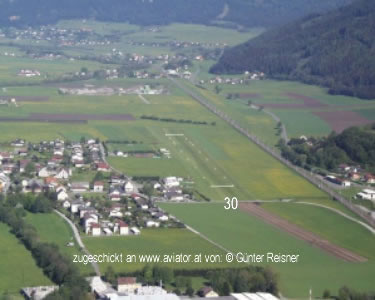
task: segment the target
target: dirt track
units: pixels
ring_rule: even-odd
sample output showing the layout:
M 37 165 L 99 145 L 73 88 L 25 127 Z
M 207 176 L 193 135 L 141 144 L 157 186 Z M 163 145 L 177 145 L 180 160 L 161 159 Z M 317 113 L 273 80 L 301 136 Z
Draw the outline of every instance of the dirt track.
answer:
M 318 236 L 295 225 L 290 223 L 283 219 L 266 211 L 258 205 L 250 203 L 240 203 L 240 209 L 253 215 L 261 219 L 267 223 L 272 225 L 312 245 L 336 257 L 349 262 L 366 262 L 367 259 L 348 250 L 338 246 L 328 241 L 323 239 Z

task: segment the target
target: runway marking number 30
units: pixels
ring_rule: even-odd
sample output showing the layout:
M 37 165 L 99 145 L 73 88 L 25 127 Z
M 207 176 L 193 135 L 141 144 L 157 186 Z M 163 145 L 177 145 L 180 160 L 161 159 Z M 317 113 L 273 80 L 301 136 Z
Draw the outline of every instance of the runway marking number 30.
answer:
M 233 209 L 231 210 L 236 210 L 238 207 L 238 199 L 236 197 L 230 198 L 231 197 L 227 197 L 224 199 L 225 201 L 224 209 L 228 210 Z

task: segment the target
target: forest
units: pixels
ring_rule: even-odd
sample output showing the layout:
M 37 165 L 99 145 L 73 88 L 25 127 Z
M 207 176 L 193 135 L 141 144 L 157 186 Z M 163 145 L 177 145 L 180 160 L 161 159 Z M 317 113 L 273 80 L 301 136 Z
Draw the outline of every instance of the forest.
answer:
M 314 14 L 276 29 L 270 30 L 250 41 L 227 50 L 220 59 L 218 63 L 211 68 L 211 73 L 242 73 L 246 71 L 262 71 L 270 78 L 285 80 L 295 80 L 310 84 L 317 84 L 328 88 L 330 94 L 339 94 L 367 99 L 375 99 L 375 62 L 373 58 L 375 54 L 375 1 L 369 0 L 357 0 L 352 4 L 324 14 Z
M 5 0 L 0 2 L 0 26 L 11 26 L 20 27 L 52 24 L 64 19 L 95 19 L 101 21 L 126 22 L 145 26 L 150 25 L 162 25 L 176 22 L 185 23 L 212 24 L 221 25 L 225 22 L 227 26 L 266 27 L 278 25 L 310 13 L 325 11 L 348 3 L 352 0 L 316 0 L 312 1 L 306 0 L 290 0 L 286 1 L 278 0 L 251 1 L 245 0 L 149 0 L 78 0 L 66 0 L 62 1 L 52 0 Z

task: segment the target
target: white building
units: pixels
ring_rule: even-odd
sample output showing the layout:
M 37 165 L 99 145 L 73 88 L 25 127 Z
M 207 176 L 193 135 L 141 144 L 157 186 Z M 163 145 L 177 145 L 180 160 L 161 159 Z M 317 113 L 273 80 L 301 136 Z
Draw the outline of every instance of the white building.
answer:
M 357 196 L 362 199 L 369 200 L 375 200 L 375 191 L 370 189 L 366 189 L 362 190 L 362 192 L 358 193 Z
M 167 177 L 165 178 L 164 178 L 163 182 L 165 187 L 167 188 L 176 187 L 180 185 L 180 183 L 178 179 L 176 178 L 178 177 Z

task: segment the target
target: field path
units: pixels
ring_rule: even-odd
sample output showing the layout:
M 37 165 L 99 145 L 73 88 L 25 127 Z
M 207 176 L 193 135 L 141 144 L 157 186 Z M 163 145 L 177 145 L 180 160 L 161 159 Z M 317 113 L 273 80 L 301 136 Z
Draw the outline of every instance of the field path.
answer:
M 227 249 L 221 245 L 213 241 L 206 236 L 201 233 L 200 232 L 185 224 L 186 228 L 195 234 L 199 236 L 210 243 L 219 248 L 225 252 L 227 253 L 231 253 L 233 252 Z
M 150 101 L 145 98 L 142 94 L 138 94 L 139 98 L 146 104 L 151 104 Z
M 71 228 L 73 232 L 75 239 L 82 250 L 86 255 L 91 255 L 90 253 L 85 246 L 80 236 L 79 232 L 74 223 L 63 214 L 57 210 L 55 208 L 54 212 L 57 214 L 67 222 Z M 98 264 L 94 262 L 91 262 L 91 264 L 97 276 L 101 276 L 100 270 Z
M 348 250 L 344 248 L 338 246 L 306 230 L 305 230 L 298 226 L 290 223 L 283 219 L 275 215 L 268 212 L 262 208 L 258 205 L 250 203 L 240 203 L 239 206 L 241 210 L 253 215 L 261 219 L 265 222 L 278 228 L 279 229 L 288 233 L 299 239 L 304 241 L 336 257 L 348 262 L 366 262 L 367 259 Z

